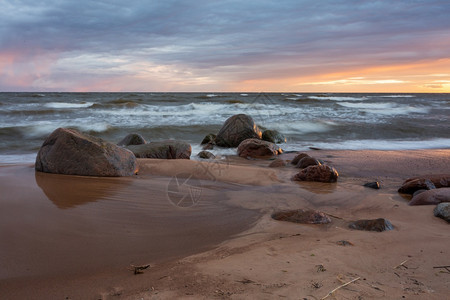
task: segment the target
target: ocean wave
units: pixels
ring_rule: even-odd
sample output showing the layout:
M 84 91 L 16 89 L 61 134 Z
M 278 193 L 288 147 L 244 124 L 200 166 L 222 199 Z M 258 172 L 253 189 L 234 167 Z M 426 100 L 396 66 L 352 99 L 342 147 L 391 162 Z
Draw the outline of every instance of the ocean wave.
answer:
M 340 102 L 338 105 L 349 108 L 352 108 L 372 114 L 391 115 L 401 115 L 413 113 L 419 113 L 424 114 L 429 113 L 430 109 L 426 107 L 405 105 L 401 105 L 393 103 L 361 103 Z
M 381 95 L 377 96 L 371 96 L 369 97 L 373 97 L 390 98 L 412 98 L 417 96 L 414 95 Z
M 43 105 L 46 107 L 58 109 L 63 108 L 61 109 L 74 108 L 86 108 L 91 106 L 95 103 L 91 102 L 83 102 L 75 103 L 57 102 L 50 102 Z
M 306 96 L 311 99 L 322 100 L 341 101 L 360 101 L 365 100 L 368 98 L 365 96 L 357 97 L 341 96 L 317 95 L 315 96 Z

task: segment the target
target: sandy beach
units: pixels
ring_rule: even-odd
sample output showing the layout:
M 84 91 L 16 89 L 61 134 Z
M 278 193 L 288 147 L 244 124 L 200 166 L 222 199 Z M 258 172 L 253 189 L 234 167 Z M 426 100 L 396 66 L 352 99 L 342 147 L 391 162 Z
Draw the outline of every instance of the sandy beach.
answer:
M 36 173 L 31 165 L 5 165 L 0 167 L 0 206 L 0 299 L 187 299 L 320 299 L 339 286 L 351 282 L 333 293 L 326 299 L 445 299 L 450 289 L 450 275 L 446 270 L 433 267 L 450 265 L 450 235 L 447 222 L 433 216 L 434 206 L 407 206 L 409 198 L 396 192 L 403 181 L 409 177 L 450 172 L 450 149 L 437 150 L 377 151 L 350 151 L 312 150 L 307 153 L 336 168 L 340 175 L 338 183 L 294 182 L 289 179 L 299 170 L 289 165 L 282 168 L 269 168 L 270 160 L 248 160 L 233 156 L 213 161 L 139 159 L 139 172 L 137 176 L 120 178 L 100 178 Z M 305 225 L 273 220 L 270 215 L 275 211 L 300 208 L 321 210 L 331 216 L 332 223 L 324 225 Z M 348 229 L 348 223 L 357 219 L 387 218 L 393 225 L 395 230 L 384 232 L 368 232 Z M 135 275 L 131 266 L 151 264 L 142 274 Z M 368 181 L 379 181 L 382 187 L 378 190 L 362 187 Z M 286 160 L 293 159 L 294 152 L 279 156 Z M 350 243 L 345 246 L 337 243 L 344 240 Z

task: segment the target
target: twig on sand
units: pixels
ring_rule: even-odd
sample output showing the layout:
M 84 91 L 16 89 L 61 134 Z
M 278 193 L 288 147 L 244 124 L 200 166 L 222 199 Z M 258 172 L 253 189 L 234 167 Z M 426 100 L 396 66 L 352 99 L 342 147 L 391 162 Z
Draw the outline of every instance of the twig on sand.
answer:
M 362 277 L 358 277 L 354 279 L 337 287 L 328 293 L 325 297 L 321 298 L 321 300 L 323 300 L 329 297 L 330 296 L 336 291 L 356 281 L 360 279 Z
M 432 267 L 435 269 L 444 269 L 448 272 L 450 273 L 450 265 L 446 265 L 448 266 L 438 266 Z
M 134 275 L 143 273 L 143 270 L 148 269 L 150 266 L 150 264 L 145 264 L 147 265 L 143 265 L 137 266 L 131 265 L 131 269 L 130 270 L 134 271 Z
M 408 269 L 408 267 L 404 265 L 408 260 L 409 262 L 409 259 L 406 259 L 406 260 L 402 262 L 398 265 L 392 268 L 395 269 L 396 269 L 402 266 L 403 267 L 407 269 Z

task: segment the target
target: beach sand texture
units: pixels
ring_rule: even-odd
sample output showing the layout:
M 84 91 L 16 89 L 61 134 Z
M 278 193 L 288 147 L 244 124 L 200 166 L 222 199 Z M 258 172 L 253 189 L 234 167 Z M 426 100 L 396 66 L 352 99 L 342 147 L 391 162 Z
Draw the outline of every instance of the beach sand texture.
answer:
M 248 160 L 233 156 L 209 162 L 200 161 L 139 159 L 140 172 L 136 176 L 124 178 L 98 178 L 38 173 L 29 165 L 7 165 L 0 167 L 0 299 L 11 299 L 277 299 L 320 299 L 339 286 L 351 282 L 328 296 L 329 299 L 447 299 L 450 286 L 450 275 L 447 269 L 434 267 L 450 265 L 450 239 L 449 224 L 433 215 L 434 206 L 408 206 L 409 197 L 397 193 L 397 188 L 410 176 L 450 173 L 450 149 L 437 150 L 377 151 L 308 151 L 311 155 L 336 168 L 340 175 L 338 183 L 294 182 L 289 179 L 299 170 L 292 167 L 269 168 L 270 160 Z M 306 225 L 272 220 L 270 216 L 275 211 L 300 208 L 320 210 L 330 215 L 333 222 L 323 225 Z M 393 224 L 394 230 L 380 233 L 352 230 L 347 227 L 350 220 L 386 218 Z M 151 265 L 142 274 L 134 275 L 131 265 Z M 383 187 L 379 190 L 362 187 L 368 181 L 379 181 Z M 294 152 L 279 156 L 286 160 L 293 159 Z

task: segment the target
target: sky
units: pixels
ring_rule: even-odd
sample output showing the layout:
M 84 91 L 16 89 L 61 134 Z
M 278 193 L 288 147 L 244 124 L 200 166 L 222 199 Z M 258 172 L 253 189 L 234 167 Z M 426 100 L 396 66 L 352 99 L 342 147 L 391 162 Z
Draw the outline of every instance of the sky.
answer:
M 73 92 L 109 91 L 200 92 L 214 91 L 259 92 L 450 92 L 450 0 L 407 1 L 319 0 L 232 1 L 196 0 L 182 1 L 160 0 L 137 1 L 45 0 L 36 1 L 0 0 L 0 91 L 50 91 Z

